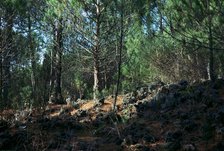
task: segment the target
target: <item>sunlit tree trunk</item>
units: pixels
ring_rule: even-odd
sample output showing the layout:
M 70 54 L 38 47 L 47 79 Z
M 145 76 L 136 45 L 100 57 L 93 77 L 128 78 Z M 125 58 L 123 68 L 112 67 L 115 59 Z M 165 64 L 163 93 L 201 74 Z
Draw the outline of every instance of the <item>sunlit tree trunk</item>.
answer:
M 209 15 L 208 18 L 208 33 L 209 49 L 209 66 L 208 70 L 209 68 L 208 75 L 210 76 L 208 76 L 211 81 L 214 81 L 216 78 L 214 68 L 214 54 L 213 43 L 213 39 L 212 24 L 212 18 L 210 10 L 210 0 L 207 0 L 208 6 L 208 11 Z
M 100 79 L 100 66 L 99 62 L 100 64 L 99 58 L 100 60 L 99 56 L 100 42 L 99 40 L 100 36 L 100 23 L 101 25 L 100 18 L 100 4 L 99 0 L 97 0 L 96 5 L 95 3 L 96 7 L 96 27 L 95 40 L 95 44 L 93 52 L 94 69 L 93 74 L 94 72 L 94 77 L 93 94 L 93 98 L 94 100 L 97 99 L 98 96 L 100 92 L 99 91 L 100 83 L 99 85 Z

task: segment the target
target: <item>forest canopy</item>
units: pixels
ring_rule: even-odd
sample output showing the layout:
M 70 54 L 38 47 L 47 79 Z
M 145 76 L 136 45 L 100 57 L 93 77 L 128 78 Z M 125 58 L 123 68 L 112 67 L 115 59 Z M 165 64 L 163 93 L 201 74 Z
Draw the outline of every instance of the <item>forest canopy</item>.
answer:
M 208 79 L 213 81 L 217 78 L 224 77 L 224 0 L 218 0 L 115 0 L 12 0 L 1 0 L 0 5 L 0 55 L 1 59 L 0 70 L 0 104 L 1 108 L 10 107 L 20 109 L 26 107 L 41 106 L 49 102 L 58 103 L 64 103 L 66 98 L 71 97 L 74 99 L 82 98 L 91 99 L 98 99 L 110 94 L 116 95 L 121 94 L 153 81 L 175 82 L 184 79 L 191 82 L 203 79 Z

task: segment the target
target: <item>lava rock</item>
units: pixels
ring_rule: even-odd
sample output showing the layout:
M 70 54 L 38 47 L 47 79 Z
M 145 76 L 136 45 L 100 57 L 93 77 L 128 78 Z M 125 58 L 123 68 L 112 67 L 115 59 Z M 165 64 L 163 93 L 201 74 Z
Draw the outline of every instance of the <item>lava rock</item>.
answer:
M 165 149 L 168 151 L 175 151 L 180 150 L 181 146 L 180 142 L 178 141 L 174 141 L 176 142 L 170 142 L 166 144 Z
M 223 151 L 224 149 L 224 143 L 223 142 L 219 142 L 216 146 L 213 147 L 212 151 Z
M 224 79 L 217 79 L 214 83 L 213 88 L 216 89 L 220 89 L 224 87 Z
M 183 126 L 185 131 L 190 132 L 191 132 L 197 129 L 198 127 L 198 125 L 192 120 L 186 119 L 188 120 L 184 120 L 182 123 L 182 127 Z
M 140 114 L 146 110 L 150 108 L 150 103 L 151 105 L 150 101 L 146 100 L 143 101 L 139 101 L 133 105 L 136 107 L 138 113 L 140 113 Z
M 168 142 L 174 142 L 178 140 L 181 140 L 183 135 L 182 131 L 178 130 L 174 132 L 172 132 L 168 131 L 165 135 L 165 141 Z
M 183 120 L 189 119 L 189 113 L 180 113 L 179 116 L 180 114 L 180 119 Z
M 145 134 L 143 137 L 143 139 L 147 142 L 154 143 L 156 139 L 155 138 L 155 137 L 150 134 Z
M 132 96 L 132 94 L 128 94 L 124 97 L 123 101 L 123 105 L 126 106 L 130 104 L 136 103 L 137 100 L 135 96 Z
M 150 151 L 150 148 L 142 144 L 136 144 L 135 146 L 135 150 L 140 151 Z
M 74 101 L 71 102 L 72 107 L 76 108 L 74 109 L 79 109 L 80 108 L 80 104 Z
M 123 130 L 123 134 L 126 136 L 130 136 L 130 138 L 134 138 L 132 140 L 133 145 L 134 144 L 138 143 L 139 140 L 144 139 L 144 137 L 147 139 L 151 141 L 153 141 L 153 137 L 152 139 L 153 135 L 150 139 L 149 137 L 147 138 L 146 138 L 146 134 L 149 135 L 150 135 L 150 131 L 147 129 L 145 124 L 138 123 L 134 122 L 136 123 L 133 123 L 128 127 Z
M 180 80 L 178 84 L 184 89 L 189 85 L 188 81 L 184 80 L 181 80 L 181 82 Z
M 4 120 L 0 120 L 0 131 L 2 131 L 6 130 L 9 126 L 8 122 Z
M 138 100 L 141 100 L 147 97 L 148 93 L 148 88 L 146 87 L 141 87 L 140 90 L 137 90 L 137 96 L 136 96 Z
M 192 96 L 193 94 L 194 99 L 199 100 L 201 100 L 203 92 L 205 91 L 205 88 L 203 86 L 199 85 L 197 86 L 194 88 L 193 87 L 193 91 Z
M 157 93 L 153 98 L 154 100 L 160 104 L 164 103 L 166 100 L 167 94 L 161 93 Z
M 104 104 L 105 98 L 103 97 L 99 99 L 98 101 L 102 106 Z
M 196 151 L 197 149 L 195 145 L 193 144 L 187 144 L 183 146 L 183 151 Z
M 86 117 L 87 115 L 87 111 L 85 110 L 78 110 L 77 116 L 80 117 Z
M 180 90 L 181 86 L 182 85 L 176 84 L 170 84 L 169 86 L 168 84 L 168 89 L 172 92 L 174 92 Z
M 148 87 L 148 91 L 150 92 L 156 90 L 161 87 L 165 85 L 166 84 L 160 81 L 155 82 L 151 83 Z
M 0 139 L 1 137 L 0 142 L 0 150 L 9 149 L 10 148 L 11 136 L 8 131 L 5 131 L 0 133 Z
M 220 123 L 224 124 L 224 106 L 223 106 L 219 107 L 219 108 L 216 114 L 215 112 L 214 114 L 216 122 L 220 122 Z

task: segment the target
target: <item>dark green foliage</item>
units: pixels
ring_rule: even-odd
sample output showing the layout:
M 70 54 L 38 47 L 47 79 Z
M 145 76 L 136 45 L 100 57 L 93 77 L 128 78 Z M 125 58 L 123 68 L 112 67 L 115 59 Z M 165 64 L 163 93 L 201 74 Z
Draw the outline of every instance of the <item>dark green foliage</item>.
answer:
M 57 88 L 57 97 L 62 103 L 67 96 L 73 96 L 75 100 L 79 98 L 84 99 L 91 99 L 94 94 L 98 99 L 113 94 L 118 90 L 121 94 L 133 91 L 147 83 L 155 81 L 176 82 L 184 79 L 191 82 L 210 79 L 214 82 L 211 90 L 207 89 L 206 85 L 181 89 L 180 93 L 185 95 L 181 98 L 175 99 L 174 94 L 167 98 L 170 107 L 175 107 L 178 103 L 191 99 L 203 102 L 208 108 L 213 107 L 217 96 L 217 90 L 224 84 L 223 80 L 214 81 L 218 77 L 224 78 L 223 34 L 224 29 L 223 4 L 222 0 L 196 0 L 192 1 L 188 0 L 163 0 L 159 1 L 137 0 L 96 1 L 92 0 L 84 1 L 74 0 L 70 1 L 42 0 L 2 0 L 0 4 L 0 49 L 1 63 L 0 68 L 1 108 L 8 107 L 22 108 L 26 106 L 41 106 L 47 103 Z M 157 103 L 165 108 L 167 107 L 162 98 Z M 137 99 L 145 99 L 145 94 L 139 94 Z M 98 82 L 94 81 L 97 75 Z M 143 105 L 137 104 L 140 109 Z

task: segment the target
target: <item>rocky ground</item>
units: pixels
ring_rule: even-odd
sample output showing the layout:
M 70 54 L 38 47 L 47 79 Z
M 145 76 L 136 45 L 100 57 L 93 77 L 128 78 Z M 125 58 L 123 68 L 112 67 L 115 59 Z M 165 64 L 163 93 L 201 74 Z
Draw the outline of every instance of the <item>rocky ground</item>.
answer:
M 49 104 L 46 108 L 20 111 L 6 110 L 0 113 L 0 150 L 42 150 L 79 151 L 117 151 L 121 150 L 128 151 L 218 151 L 224 151 L 224 80 L 219 79 L 214 83 L 207 81 L 196 83 L 190 85 L 187 81 L 181 81 L 175 84 L 165 84 L 161 82 L 157 82 L 140 87 L 134 92 L 118 97 L 117 107 L 117 113 L 112 112 L 113 100 L 115 99 L 111 96 L 105 99 L 101 99 L 97 103 L 90 100 L 79 100 L 75 102 L 70 102 L 66 105 L 57 105 Z

